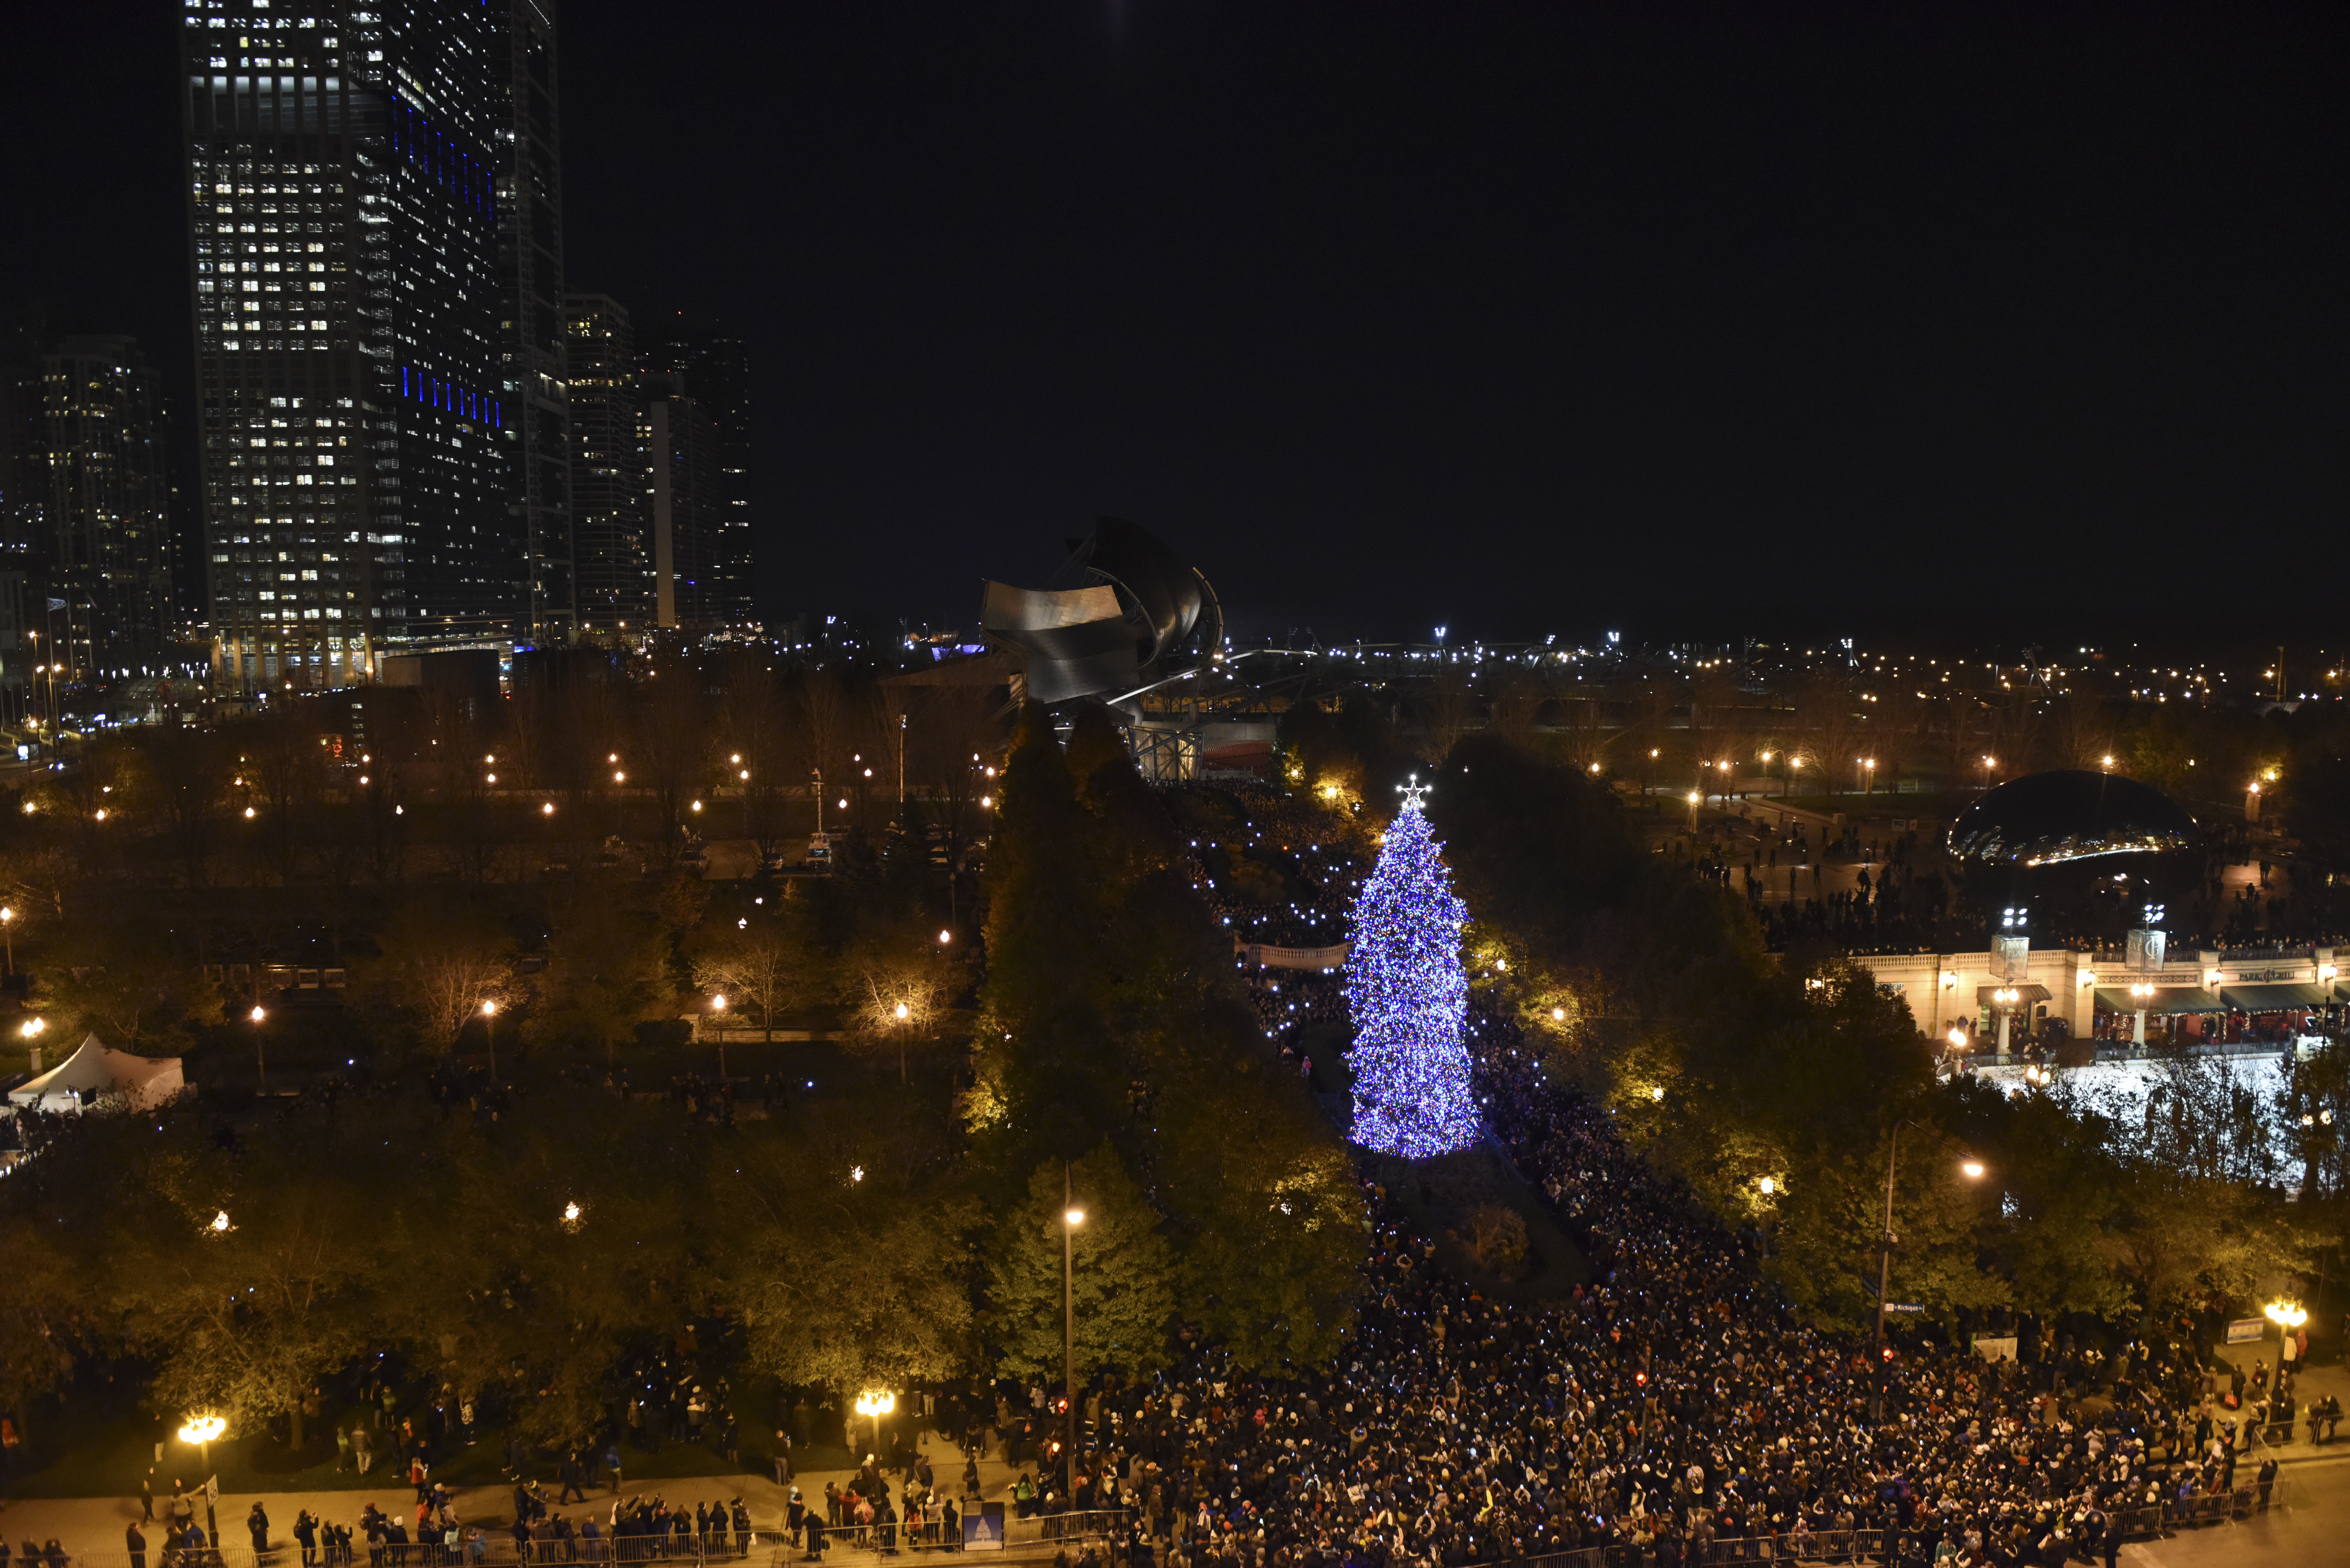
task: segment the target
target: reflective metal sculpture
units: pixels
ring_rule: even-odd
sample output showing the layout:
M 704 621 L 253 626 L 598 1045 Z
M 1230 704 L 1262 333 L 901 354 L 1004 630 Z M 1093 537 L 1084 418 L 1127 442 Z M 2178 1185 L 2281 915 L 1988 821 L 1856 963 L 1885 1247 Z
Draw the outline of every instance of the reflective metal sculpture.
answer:
M 1954 857 L 1984 864 L 2022 868 L 2049 867 L 2102 857 L 2159 854 L 2198 847 L 2202 836 L 2191 815 L 2158 790 L 2133 779 L 2086 770 L 2058 770 L 2026 775 L 1993 788 L 1962 812 L 1950 832 L 1949 847 Z
M 1086 586 L 1026 589 L 993 581 L 983 583 L 981 625 L 993 638 L 1025 652 L 1027 694 L 1047 704 L 1080 696 L 1119 695 L 1146 681 L 1149 670 L 1189 644 L 1211 649 L 1222 639 L 1221 610 L 1206 579 L 1155 535 L 1129 522 L 1104 516 L 1085 540 L 1070 542 L 1072 554 L 1055 578 L 1076 578 Z

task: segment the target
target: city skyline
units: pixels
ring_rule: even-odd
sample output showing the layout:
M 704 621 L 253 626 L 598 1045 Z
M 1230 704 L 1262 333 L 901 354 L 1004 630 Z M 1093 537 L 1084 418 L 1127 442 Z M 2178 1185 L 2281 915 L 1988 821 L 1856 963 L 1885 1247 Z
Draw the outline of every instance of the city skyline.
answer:
M 1387 637 L 1444 622 L 1497 636 L 1627 625 L 1646 635 L 1788 631 L 1825 601 L 1863 634 L 1911 621 L 1890 584 L 1947 591 L 1949 616 L 1993 636 L 2031 628 L 2036 592 L 1970 593 L 1956 541 L 2033 540 L 2036 581 L 2095 580 L 2077 613 L 2111 636 L 2167 592 L 2159 550 L 2218 532 L 2305 540 L 2339 507 L 2340 469 L 2326 455 L 2344 316 L 2322 280 L 2345 247 L 2336 203 L 2303 199 L 2334 177 L 2339 140 L 2317 109 L 2344 31 L 2335 13 L 2166 14 L 2115 54 L 2084 19 L 1814 17 L 1800 22 L 1517 16 L 1485 39 L 1430 34 L 1407 18 L 1349 36 L 1310 8 L 1273 19 L 1137 8 L 1117 30 L 1088 7 L 898 28 L 886 12 L 771 19 L 699 10 L 646 39 L 616 11 L 577 4 L 561 15 L 561 168 L 537 166 L 571 234 L 560 283 L 622 297 L 639 314 L 762 321 L 760 491 L 765 615 L 833 607 L 967 620 L 975 576 L 1006 573 L 989 545 L 1118 512 L 1188 538 L 1225 578 L 1244 562 L 1264 587 L 1233 600 L 1235 624 Z M 194 380 L 180 272 L 175 23 L 104 4 L 41 16 L 21 62 L 112 49 L 127 74 L 121 118 L 13 176 L 54 237 L 0 264 L 12 309 L 48 301 L 54 330 L 137 336 L 172 410 L 182 562 L 192 555 Z M 638 69 L 725 84 L 642 123 L 623 109 Z M 785 73 L 779 116 L 741 121 L 734 61 L 775 57 Z M 1376 562 L 1430 527 L 1474 547 L 1395 578 Z M 777 154 L 734 196 L 687 141 Z M 1353 171 L 1304 207 L 1276 199 L 1289 170 Z M 1026 90 L 988 97 L 953 73 L 975 59 Z M 1395 117 L 1376 112 L 1417 51 L 1429 61 Z M 1820 562 L 1841 554 L 1862 580 L 1819 590 Z M 21 101 L 63 106 L 57 83 L 28 71 Z M 1447 238 L 1432 248 L 1401 215 L 1419 207 Z M 726 50 L 724 28 L 795 48 Z M 1281 114 L 1275 61 L 1305 109 Z M 1474 344 L 1490 373 L 1452 374 Z

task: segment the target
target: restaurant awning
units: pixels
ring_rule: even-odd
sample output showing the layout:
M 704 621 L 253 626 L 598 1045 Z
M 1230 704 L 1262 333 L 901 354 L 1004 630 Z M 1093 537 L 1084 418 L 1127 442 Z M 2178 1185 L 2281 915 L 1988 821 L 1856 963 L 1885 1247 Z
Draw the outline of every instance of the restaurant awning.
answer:
M 2012 991 L 2015 994 L 2013 1002 L 2004 1005 L 2023 1006 L 2052 1000 L 2051 992 L 2043 984 L 2021 984 L 2013 987 L 1985 985 L 1978 987 L 1978 1007 L 2002 1005 L 1996 994 L 2003 990 Z
M 2330 988 L 2312 983 L 2269 983 L 2223 986 L 2220 994 L 2230 1008 L 2249 1013 L 2300 1011 L 2331 1004 Z
M 2127 987 L 2098 986 L 2094 990 L 2096 1005 L 2116 1012 L 2133 1013 L 2141 1009 L 2155 1015 L 2214 1014 L 2228 1012 L 2228 1004 L 2219 996 L 2194 986 L 2157 987 L 2152 996 L 2141 999 L 2131 997 Z

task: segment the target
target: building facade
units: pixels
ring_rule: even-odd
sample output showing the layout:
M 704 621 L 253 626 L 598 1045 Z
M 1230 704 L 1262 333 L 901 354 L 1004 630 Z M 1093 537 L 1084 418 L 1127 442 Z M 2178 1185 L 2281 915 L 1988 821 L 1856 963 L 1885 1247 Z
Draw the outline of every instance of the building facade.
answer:
M 509 94 L 497 13 L 463 0 L 385 0 L 364 10 L 338 2 L 280 13 L 262 0 L 189 0 L 183 14 L 186 149 L 210 621 L 217 676 L 225 690 L 337 685 L 364 680 L 382 646 L 510 638 L 529 617 L 525 543 L 511 505 L 519 431 L 501 306 L 497 180 L 513 166 L 500 135 Z
M 566 328 L 563 298 L 563 234 L 555 0 L 504 0 L 497 36 L 506 50 L 502 73 L 508 100 L 502 133 L 508 162 L 499 178 L 499 241 L 507 373 L 504 383 L 516 415 L 512 507 L 525 550 L 528 621 L 523 634 L 531 644 L 567 643 L 577 627 L 573 572 Z
M 49 503 L 33 555 L 44 570 L 54 639 L 49 649 L 78 680 L 156 673 L 175 630 L 168 484 L 158 383 L 131 337 L 109 336 L 66 337 L 41 358 Z
M 670 384 L 697 403 L 711 421 L 718 447 L 714 500 L 714 533 L 711 543 L 706 618 L 712 625 L 744 625 L 755 619 L 754 575 L 751 394 L 746 340 L 726 327 L 679 316 L 667 322 L 645 353 L 645 368 L 650 376 L 671 378 Z
M 1851 961 L 1907 1003 L 1918 1028 L 1933 1044 L 1968 1051 L 1993 1051 L 2004 1018 L 2012 1045 L 2052 1021 L 2072 1038 L 2144 1039 L 2146 1030 L 2183 1044 L 2227 1037 L 2230 1020 L 2305 1020 L 2311 1012 L 2350 1002 L 2350 988 L 2342 983 L 2332 946 L 2190 950 L 2165 955 L 2167 961 L 2134 968 L 2127 951 L 2031 948 L 2019 954 L 1987 951 L 1857 955 Z
M 711 630 L 722 621 L 723 595 L 716 550 L 725 516 L 720 486 L 723 446 L 716 426 L 701 404 L 677 389 L 681 377 L 647 377 L 639 441 L 650 527 L 653 622 L 661 629 Z
M 579 628 L 584 632 L 612 633 L 645 629 L 654 614 L 650 521 L 639 446 L 640 390 L 633 323 L 626 308 L 605 295 L 574 293 L 566 296 L 575 594 Z

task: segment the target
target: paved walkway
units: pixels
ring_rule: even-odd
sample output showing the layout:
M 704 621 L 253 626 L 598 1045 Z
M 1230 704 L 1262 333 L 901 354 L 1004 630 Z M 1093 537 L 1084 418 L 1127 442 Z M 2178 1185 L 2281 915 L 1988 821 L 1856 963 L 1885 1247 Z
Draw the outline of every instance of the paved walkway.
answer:
M 2296 1373 L 2293 1392 L 2300 1413 L 2330 1396 L 2340 1401 L 2345 1412 L 2350 1413 L 2350 1366 L 2339 1364 L 2305 1366 Z M 2267 1446 L 2282 1466 L 2324 1459 L 2350 1458 L 2350 1414 L 2345 1415 L 2345 1424 L 2334 1442 L 2312 1446 L 2306 1421 L 2297 1413 L 2293 1437 L 2286 1441 Z M 2279 1346 L 2272 1341 L 2221 1348 L 2221 1356 L 2242 1368 L 2249 1379 L 2257 1365 L 2266 1363 L 2273 1371 Z
M 224 1492 L 214 1510 L 224 1545 L 245 1544 L 244 1519 L 257 1499 L 270 1519 L 272 1546 L 292 1544 L 291 1529 L 302 1510 L 326 1521 L 355 1524 L 368 1502 L 413 1524 L 413 1489 L 387 1473 L 376 1489 L 301 1492 Z M 140 1499 L 129 1498 L 31 1499 L 0 1502 L 0 1534 L 13 1542 L 57 1540 L 69 1555 L 122 1551 L 126 1527 L 141 1517 Z M 622 1482 L 616 1499 L 660 1496 L 674 1507 L 743 1499 L 756 1530 L 782 1529 L 789 1493 L 768 1475 L 737 1474 Z M 514 1521 L 511 1484 L 455 1488 L 452 1509 L 463 1524 L 502 1529 Z M 934 1467 L 934 1485 L 961 1502 L 962 1459 L 954 1447 L 933 1436 L 924 1446 Z M 981 1459 L 983 1498 L 1005 1503 L 1020 1469 L 999 1459 Z M 595 1489 L 588 1501 L 549 1510 L 577 1521 L 591 1516 L 608 1528 L 616 1494 L 607 1484 Z M 855 1470 L 800 1472 L 792 1478 L 805 1499 L 820 1506 L 827 1482 L 847 1485 Z M 827 1551 L 827 1563 L 861 1563 L 870 1552 Z M 161 1536 L 148 1529 L 151 1553 L 160 1554 Z M 551 1498 L 555 1480 L 551 1473 L 537 1478 Z M 193 1498 L 196 1520 L 204 1518 L 201 1494 Z M 166 1497 L 156 1500 L 159 1517 L 169 1509 Z

